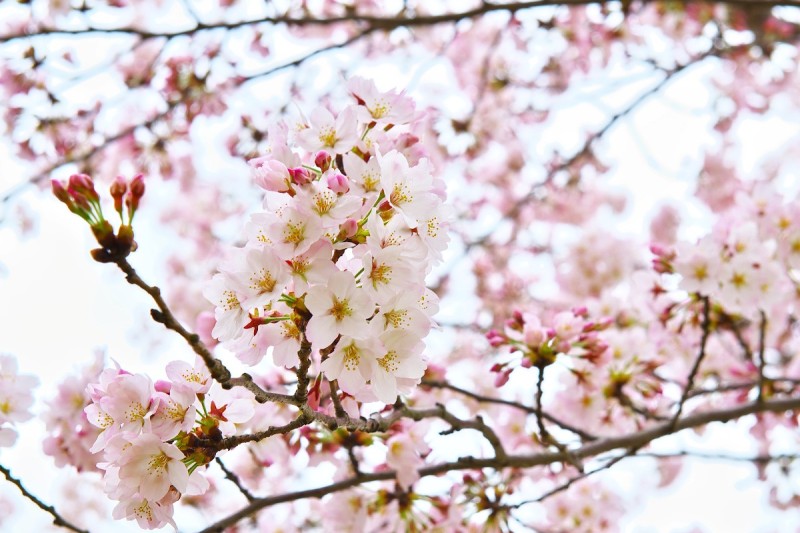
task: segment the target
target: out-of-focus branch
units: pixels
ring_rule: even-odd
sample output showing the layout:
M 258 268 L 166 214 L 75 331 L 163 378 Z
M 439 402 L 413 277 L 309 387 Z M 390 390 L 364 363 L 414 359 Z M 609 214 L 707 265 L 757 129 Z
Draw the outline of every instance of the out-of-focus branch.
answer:
M 235 473 L 226 467 L 219 457 L 214 460 L 223 472 L 226 478 L 232 482 L 238 489 L 246 499 L 250 502 L 254 501 L 257 498 L 245 487 L 244 487 L 239 478 Z
M 313 17 L 296 17 L 285 15 L 263 17 L 233 22 L 205 23 L 198 22 L 193 27 L 183 30 L 169 32 L 155 32 L 128 26 L 115 28 L 106 28 L 90 26 L 78 29 L 61 29 L 53 27 L 43 27 L 22 33 L 16 33 L 0 36 L 0 43 L 23 39 L 59 35 L 64 36 L 93 34 L 116 35 L 135 35 L 143 38 L 189 36 L 199 32 L 211 30 L 229 30 L 261 24 L 284 24 L 290 26 L 325 26 L 346 23 L 355 23 L 364 24 L 383 30 L 390 30 L 402 27 L 431 26 L 444 23 L 451 23 L 466 19 L 476 18 L 492 12 L 501 11 L 513 13 L 527 9 L 546 6 L 579 6 L 597 4 L 596 0 L 536 0 L 532 1 L 502 3 L 484 2 L 472 9 L 434 15 L 400 16 L 377 16 L 354 13 L 344 15 L 321 18 Z M 794 0 L 723 0 L 714 3 L 743 7 L 757 7 L 800 6 L 800 1 Z M 697 0 L 677 0 L 682 4 L 707 3 Z M 641 4 L 658 3 L 654 0 L 641 0 Z
M 669 421 L 632 433 L 621 436 L 601 439 L 570 451 L 569 454 L 580 459 L 584 459 L 615 450 L 639 450 L 657 439 L 683 430 L 707 425 L 713 422 L 725 422 L 738 419 L 751 414 L 770 412 L 777 413 L 800 410 L 800 398 L 783 398 L 750 403 L 729 408 L 693 414 L 680 418 L 675 424 Z M 320 498 L 328 494 L 348 489 L 368 482 L 394 479 L 397 474 L 393 471 L 364 474 L 318 488 L 257 499 L 242 509 L 206 528 L 201 533 L 220 532 L 241 520 L 263 509 L 277 504 L 311 498 Z M 517 468 L 526 468 L 570 461 L 567 453 L 560 451 L 523 455 L 508 455 L 504 458 L 495 457 L 487 458 L 463 457 L 455 461 L 442 463 L 419 469 L 420 476 L 438 475 L 454 471 L 487 468 L 501 469 L 510 467 Z M 623 457 L 630 456 L 627 452 Z
M 531 407 L 521 403 L 509 400 L 481 395 L 469 390 L 454 385 L 445 381 L 427 380 L 423 379 L 420 385 L 436 388 L 445 389 L 453 391 L 482 403 L 488 403 L 509 406 L 523 411 L 529 414 L 536 414 L 537 410 Z M 560 427 L 577 435 L 587 441 L 597 440 L 597 437 L 581 429 L 571 425 L 542 410 L 541 413 L 542 418 Z
M 675 413 L 672 419 L 672 423 L 676 424 L 681 415 L 686 402 L 694 385 L 694 381 L 699 370 L 699 368 L 706 354 L 706 348 L 711 329 L 710 318 L 710 302 L 707 296 L 702 299 L 703 306 L 701 327 L 702 331 L 699 352 L 695 359 L 689 374 Z
M 99 143 L 82 153 L 63 159 L 52 164 L 33 176 L 11 187 L 0 196 L 0 204 L 6 203 L 28 187 L 36 184 L 48 178 L 55 170 L 70 164 L 82 163 L 94 156 L 110 145 L 130 135 L 139 128 L 149 129 L 160 120 L 165 118 L 181 104 L 182 100 L 178 99 L 168 103 L 167 110 L 159 113 L 147 121 L 130 126 L 104 139 Z M 328 45 L 312 51 L 296 59 L 254 74 L 237 78 L 238 85 L 250 80 L 263 78 L 289 68 L 296 67 L 319 54 L 348 46 L 362 39 L 378 29 L 370 27 L 358 32 L 351 37 L 341 42 Z
M 6 479 L 16 486 L 26 499 L 31 501 L 41 509 L 53 516 L 53 525 L 65 528 L 78 533 L 88 533 L 88 530 L 81 529 L 69 522 L 58 513 L 53 506 L 47 505 L 25 488 L 22 484 L 20 480 L 12 476 L 10 470 L 0 464 L 0 472 L 2 472 Z

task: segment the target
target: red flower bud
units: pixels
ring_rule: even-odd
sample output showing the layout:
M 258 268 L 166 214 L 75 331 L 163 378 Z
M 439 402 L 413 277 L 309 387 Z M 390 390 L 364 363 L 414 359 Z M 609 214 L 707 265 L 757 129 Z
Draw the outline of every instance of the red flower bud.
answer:
M 109 190 L 112 197 L 114 201 L 114 207 L 117 212 L 121 215 L 123 198 L 127 190 L 127 182 L 122 176 L 118 176 L 111 185 Z

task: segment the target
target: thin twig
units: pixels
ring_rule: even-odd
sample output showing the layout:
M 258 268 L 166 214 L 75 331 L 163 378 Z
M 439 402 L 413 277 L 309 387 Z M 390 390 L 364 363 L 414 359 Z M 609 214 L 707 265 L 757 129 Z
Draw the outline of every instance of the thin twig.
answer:
M 748 415 L 772 411 L 777 413 L 800 410 L 800 398 L 783 398 L 766 400 L 723 409 L 691 414 L 680 419 L 674 424 L 669 421 L 625 435 L 601 439 L 570 451 L 573 456 L 583 459 L 619 449 L 639 449 L 659 438 L 682 430 L 704 426 L 714 422 L 725 422 L 738 419 Z M 392 471 L 365 474 L 318 488 L 258 499 L 247 506 L 203 530 L 201 533 L 219 532 L 245 518 L 263 509 L 277 504 L 310 498 L 318 498 L 373 481 L 394 480 L 396 473 Z M 492 468 L 498 469 L 503 467 L 526 468 L 568 461 L 565 452 L 544 452 L 528 455 L 509 455 L 502 461 L 496 457 L 488 458 L 463 457 L 455 461 L 436 464 L 419 469 L 420 477 L 438 475 L 453 471 Z
M 445 389 L 461 394 L 482 403 L 488 403 L 509 406 L 523 411 L 530 414 L 536 414 L 537 410 L 531 407 L 521 403 L 509 400 L 481 395 L 472 391 L 456 386 L 446 381 L 430 380 L 423 379 L 420 385 L 431 387 Z M 597 440 L 598 437 L 569 424 L 542 410 L 541 415 L 544 419 L 558 426 L 563 429 L 571 432 L 588 441 Z
M 120 35 L 133 35 L 146 38 L 153 37 L 165 37 L 190 36 L 198 32 L 225 29 L 229 30 L 261 24 L 284 24 L 290 26 L 326 26 L 344 23 L 356 23 L 367 24 L 386 31 L 401 27 L 430 26 L 479 17 L 491 12 L 500 11 L 515 13 L 522 10 L 546 6 L 580 6 L 594 4 L 596 0 L 534 0 L 533 1 L 502 3 L 484 2 L 472 9 L 435 15 L 401 16 L 379 16 L 351 13 L 344 15 L 321 18 L 313 17 L 270 16 L 233 22 L 208 23 L 199 23 L 188 29 L 169 32 L 154 32 L 131 27 L 112 28 L 88 27 L 81 29 L 62 29 L 50 27 L 43 27 L 23 33 L 17 33 L 0 36 L 0 43 L 16 40 L 57 35 L 67 36 L 93 34 Z M 722 0 L 718 3 L 744 7 L 768 7 L 785 6 L 796 7 L 800 6 L 800 0 Z M 698 0 L 678 0 L 682 4 L 702 3 Z M 643 5 L 657 0 L 642 0 Z
M 41 509 L 53 516 L 53 525 L 65 528 L 78 533 L 89 533 L 88 530 L 81 529 L 69 522 L 58 513 L 53 506 L 47 505 L 25 488 L 22 484 L 20 480 L 12 476 L 10 470 L 0 464 L 0 471 L 4 474 L 5 478 L 17 487 L 24 497 L 31 501 Z
M 764 372 L 766 363 L 765 358 L 765 348 L 766 344 L 765 339 L 766 335 L 767 319 L 765 312 L 761 309 L 760 314 L 759 341 L 759 346 L 758 387 L 758 392 L 757 399 L 760 403 L 764 398 L 766 381 Z
M 702 333 L 699 352 L 689 373 L 686 384 L 684 388 L 674 416 L 673 415 L 672 424 L 676 424 L 682 413 L 685 404 L 693 387 L 695 378 L 698 372 L 700 366 L 706 354 L 706 349 L 707 341 L 710 335 L 710 302 L 708 296 L 702 298 L 703 306 L 703 314 L 701 327 Z
M 219 457 L 215 457 L 215 461 L 224 473 L 226 478 L 232 482 L 249 502 L 253 502 L 256 498 L 242 483 L 238 475 L 237 475 L 226 467 Z

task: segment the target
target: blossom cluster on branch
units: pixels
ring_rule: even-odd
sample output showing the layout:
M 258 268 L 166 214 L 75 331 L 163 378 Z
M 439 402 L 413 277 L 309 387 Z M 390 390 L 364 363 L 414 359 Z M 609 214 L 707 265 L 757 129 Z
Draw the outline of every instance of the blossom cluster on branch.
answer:
M 48 178 L 56 199 L 89 225 L 97 246 L 82 271 L 114 266 L 153 308 L 128 343 L 144 355 L 138 362 L 122 358 L 119 347 L 60 381 L 41 413 L 47 432 L 42 446 L 65 478 L 94 480 L 97 500 L 75 482 L 49 505 L 40 485 L 13 462 L 23 447 L 9 448 L 32 414 L 36 336 L 29 334 L 19 360 L 0 355 L 0 471 L 14 488 L 61 527 L 82 533 L 89 523 L 84 506 L 143 528 L 282 531 L 614 531 L 630 529 L 630 512 L 662 487 L 679 485 L 696 460 L 749 462 L 772 507 L 788 520 L 800 502 L 797 424 L 800 411 L 797 320 L 800 228 L 796 186 L 800 17 L 794 2 L 652 2 L 432 1 L 162 2 L 38 1 L 0 4 L 0 108 L 11 158 L 0 184 L 0 239 L 15 250 L 0 258 L 0 288 L 12 294 L 9 317 L 56 330 L 78 312 L 43 287 L 56 278 L 58 291 L 76 282 L 49 263 L 33 287 L 17 287 L 16 252 L 53 221 L 32 211 Z M 126 305 L 98 276 L 80 287 L 80 302 L 95 300 L 94 322 L 120 318 Z M 634 495 L 613 481 L 622 462 L 640 468 Z M 753 455 L 737 455 L 713 437 L 723 423 Z M 161 326 L 184 344 L 161 358 Z M 55 312 L 29 303 L 45 292 Z M 0 525 L 16 519 L 0 499 Z M 63 353 L 70 353 L 78 328 L 63 337 Z M 691 435 L 718 451 L 693 449 Z M 109 319 L 96 302 L 115 303 Z

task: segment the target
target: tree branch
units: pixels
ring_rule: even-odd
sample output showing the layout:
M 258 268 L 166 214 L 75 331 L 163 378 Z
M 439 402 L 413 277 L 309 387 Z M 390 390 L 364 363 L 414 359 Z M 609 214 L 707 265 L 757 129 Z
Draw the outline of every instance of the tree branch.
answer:
M 322 18 L 312 17 L 270 16 L 233 22 L 199 23 L 188 29 L 170 32 L 155 32 L 132 27 L 106 28 L 90 26 L 80 29 L 61 29 L 53 27 L 43 27 L 23 33 L 17 33 L 0 36 L 0 44 L 16 40 L 50 36 L 71 36 L 101 33 L 105 35 L 136 36 L 144 38 L 190 36 L 200 32 L 214 30 L 230 30 L 262 24 L 284 24 L 288 26 L 327 26 L 345 23 L 365 24 L 384 31 L 388 31 L 401 27 L 418 27 L 457 22 L 461 20 L 477 18 L 489 13 L 499 11 L 513 13 L 532 8 L 548 6 L 578 6 L 593 5 L 603 3 L 592 0 L 536 0 L 521 2 L 499 3 L 484 2 L 472 9 L 435 15 L 421 15 L 412 17 L 400 16 L 377 16 L 349 13 L 345 15 Z M 724 0 L 712 3 L 742 7 L 776 7 L 783 6 L 796 7 L 800 6 L 800 0 Z M 708 2 L 697 0 L 677 0 L 681 4 L 707 4 Z M 661 3 L 654 0 L 641 0 L 640 4 Z
M 22 484 L 20 480 L 12 476 L 10 470 L 0 464 L 0 470 L 8 481 L 17 486 L 17 487 L 24 497 L 36 504 L 39 508 L 53 516 L 53 525 L 65 528 L 78 533 L 89 533 L 88 530 L 82 530 L 65 519 L 57 512 L 53 506 L 47 505 L 34 495 L 27 490 Z
M 688 415 L 673 423 L 669 421 L 630 434 L 602 439 L 569 452 L 575 457 L 583 459 L 618 449 L 639 449 L 659 438 L 682 430 L 703 426 L 713 422 L 726 422 L 756 413 L 795 411 L 800 409 L 800 398 L 783 398 L 745 404 L 740 406 Z M 368 482 L 394 479 L 395 471 L 365 474 L 318 488 L 257 499 L 244 508 L 219 521 L 199 533 L 219 532 L 264 508 L 282 503 L 311 498 L 318 498 Z M 503 460 L 496 457 L 483 459 L 471 457 L 463 457 L 455 461 L 442 463 L 419 469 L 420 476 L 440 475 L 453 471 L 486 468 L 498 469 L 508 467 L 525 468 L 569 461 L 564 451 L 523 455 L 509 455 Z
M 466 396 L 479 402 L 509 406 L 523 411 L 529 414 L 536 414 L 537 410 L 532 407 L 513 401 L 481 395 L 454 385 L 446 381 L 428 380 L 423 379 L 420 385 L 430 387 L 450 390 Z M 575 427 L 560 420 L 545 411 L 541 411 L 541 416 L 546 420 L 560 427 L 577 435 L 587 441 L 597 440 L 598 437 L 590 434 L 579 428 Z
M 256 498 L 246 487 L 244 487 L 239 478 L 235 473 L 227 468 L 218 456 L 214 460 L 223 472 L 226 478 L 232 482 L 245 497 L 249 502 L 253 502 Z
M 706 347 L 708 339 L 710 335 L 710 305 L 709 298 L 706 296 L 702 298 L 703 304 L 703 311 L 701 329 L 702 327 L 702 333 L 699 352 L 689 373 L 686 384 L 683 390 L 676 412 L 673 417 L 672 424 L 676 424 L 683 411 L 684 405 L 688 398 L 693 387 L 695 378 L 701 364 L 706 354 Z

